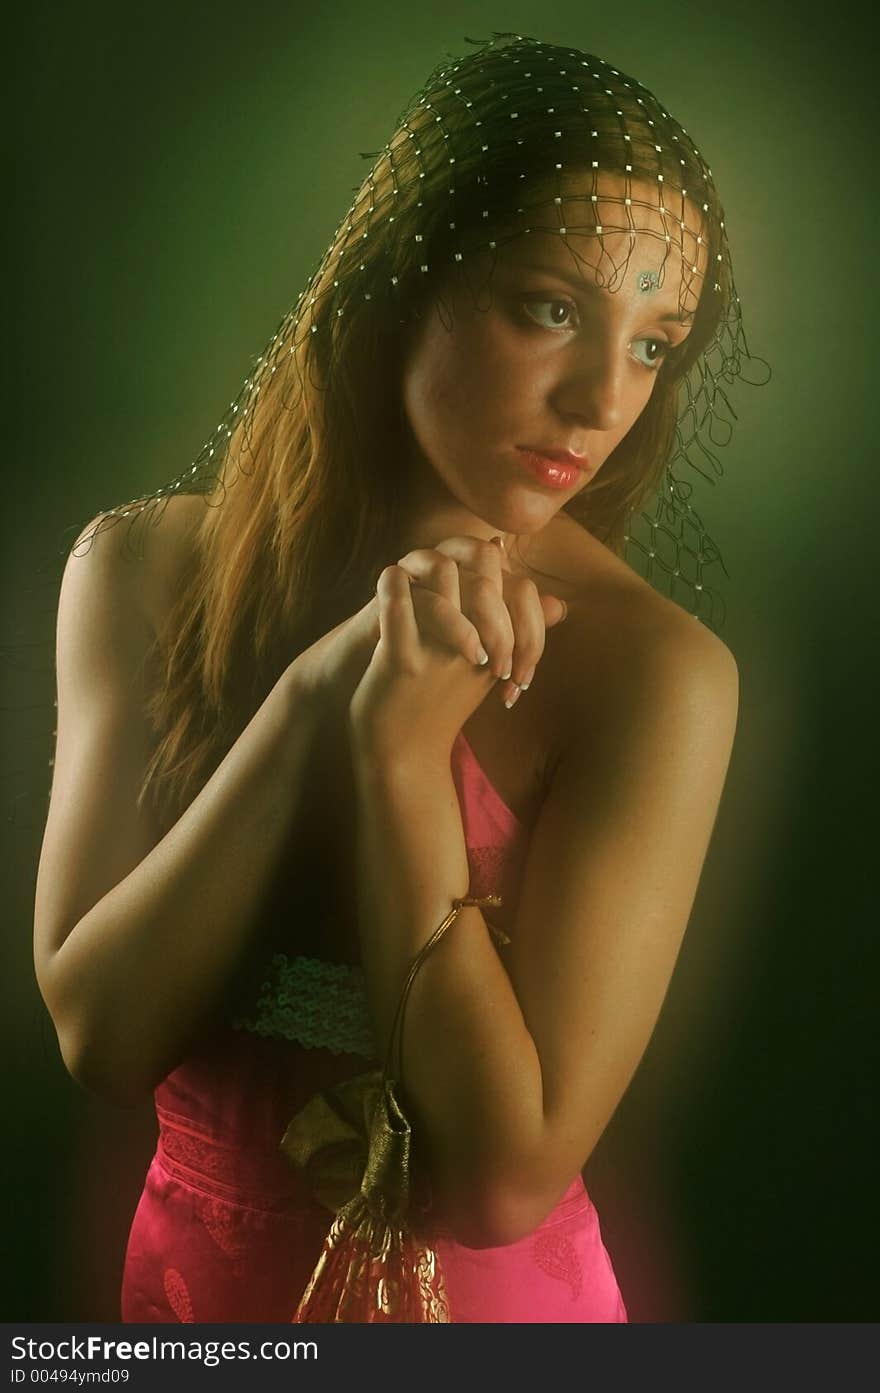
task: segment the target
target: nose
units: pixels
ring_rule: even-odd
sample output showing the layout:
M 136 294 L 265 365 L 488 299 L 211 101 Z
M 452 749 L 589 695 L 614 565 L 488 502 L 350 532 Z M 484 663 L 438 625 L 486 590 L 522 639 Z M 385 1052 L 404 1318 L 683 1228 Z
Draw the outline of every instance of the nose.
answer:
M 587 344 L 573 345 L 552 393 L 553 404 L 558 412 L 567 419 L 576 421 L 585 428 L 597 431 L 612 431 L 619 428 L 624 418 L 626 384 L 627 380 L 625 354 L 599 335 Z

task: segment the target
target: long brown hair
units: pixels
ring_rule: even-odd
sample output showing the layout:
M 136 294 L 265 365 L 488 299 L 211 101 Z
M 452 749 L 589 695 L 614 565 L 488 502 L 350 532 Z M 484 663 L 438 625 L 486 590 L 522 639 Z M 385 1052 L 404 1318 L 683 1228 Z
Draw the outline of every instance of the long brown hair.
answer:
M 272 372 L 264 371 L 249 410 L 231 421 L 219 480 L 222 504 L 206 507 L 180 594 L 157 640 L 162 675 L 147 708 L 158 739 L 139 794 L 173 817 L 199 790 L 288 664 L 317 638 L 367 602 L 382 568 L 396 558 L 401 525 L 403 431 L 399 386 L 411 327 L 457 263 L 455 251 L 513 214 L 525 190 L 541 184 L 547 131 L 559 118 L 546 116 L 547 95 L 518 97 L 525 142 L 518 140 L 516 180 L 505 181 L 503 151 L 493 163 L 493 219 L 484 221 L 485 159 L 463 137 L 473 126 L 477 104 L 486 134 L 510 111 L 497 112 L 497 89 L 488 87 L 468 105 L 449 96 L 448 82 L 430 84 L 410 106 L 362 185 L 331 246 L 275 344 Z M 711 185 L 706 186 L 703 218 L 715 285 L 703 287 L 691 335 L 662 365 L 645 411 L 590 484 L 567 505 L 568 513 L 613 551 L 621 553 L 627 518 L 657 487 L 675 440 L 679 383 L 714 336 L 731 296 L 726 262 L 717 256 L 723 216 Z M 605 169 L 656 179 L 658 169 L 705 180 L 704 167 L 689 141 L 658 157 L 657 133 L 636 83 L 615 101 L 626 102 L 627 144 L 622 145 L 620 110 L 593 114 L 593 147 Z M 458 137 L 456 218 L 450 219 L 449 135 Z M 553 152 L 568 155 L 569 172 L 584 161 L 566 133 Z M 670 128 L 682 129 L 663 111 Z

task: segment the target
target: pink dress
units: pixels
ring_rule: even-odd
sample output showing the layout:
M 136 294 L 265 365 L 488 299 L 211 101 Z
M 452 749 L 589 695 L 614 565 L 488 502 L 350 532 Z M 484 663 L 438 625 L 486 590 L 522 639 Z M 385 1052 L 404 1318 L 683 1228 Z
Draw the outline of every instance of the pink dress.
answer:
M 234 1018 L 203 1041 L 154 1091 L 160 1135 L 127 1241 L 120 1310 L 124 1322 L 289 1322 L 317 1260 L 332 1215 L 309 1197 L 299 1176 L 278 1149 L 288 1121 L 318 1089 L 365 1071 L 375 1062 L 359 967 L 278 953 L 267 975 L 261 1009 L 251 1018 Z M 452 1321 L 473 1323 L 626 1322 L 627 1314 L 601 1233 L 597 1213 L 578 1175 L 544 1223 L 519 1242 L 489 1249 L 469 1249 L 437 1229 L 436 1245 L 442 1262 Z M 500 799 L 461 733 L 453 747 L 452 768 L 463 816 L 473 895 L 502 894 L 505 907 L 492 913 L 499 927 L 509 927 L 530 831 Z

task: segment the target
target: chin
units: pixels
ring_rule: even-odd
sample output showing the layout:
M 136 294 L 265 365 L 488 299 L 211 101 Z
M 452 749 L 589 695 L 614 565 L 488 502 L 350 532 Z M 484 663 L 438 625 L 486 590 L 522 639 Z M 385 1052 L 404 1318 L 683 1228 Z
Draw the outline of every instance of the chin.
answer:
M 445 471 L 434 465 L 434 472 L 440 478 L 451 501 L 494 532 L 518 535 L 529 535 L 540 533 L 574 495 L 543 494 L 516 479 L 498 480 L 498 487 L 493 488 L 490 480 L 486 480 L 486 489 L 478 495 L 473 490 L 473 480 L 462 476 L 460 471 L 452 469 Z
M 559 512 L 565 500 L 541 497 L 534 495 L 528 498 L 518 497 L 498 502 L 491 510 L 491 525 L 500 531 L 520 535 L 536 534 L 545 528 Z

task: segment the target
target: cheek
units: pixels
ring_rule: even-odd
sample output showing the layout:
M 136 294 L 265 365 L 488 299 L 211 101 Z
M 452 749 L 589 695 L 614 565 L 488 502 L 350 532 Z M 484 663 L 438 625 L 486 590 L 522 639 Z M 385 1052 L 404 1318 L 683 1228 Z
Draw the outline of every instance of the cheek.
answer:
M 645 373 L 642 380 L 635 379 L 628 401 L 627 409 L 624 413 L 625 423 L 620 433 L 621 437 L 628 432 L 646 409 L 656 387 L 657 373 L 649 374 Z
M 404 372 L 403 399 L 407 414 L 415 430 L 420 424 L 423 428 L 454 411 L 462 396 L 462 381 L 453 356 L 431 345 L 418 349 Z
M 404 409 L 416 437 L 423 446 L 442 440 L 453 440 L 465 432 L 472 433 L 475 426 L 485 420 L 506 380 L 495 354 L 474 334 L 430 326 L 414 350 L 404 371 L 402 393 Z
M 647 407 L 656 384 L 656 379 L 652 378 L 646 387 L 636 381 L 628 392 L 622 407 L 619 424 L 615 430 L 603 432 L 597 437 L 594 448 L 600 467 L 633 429 Z

